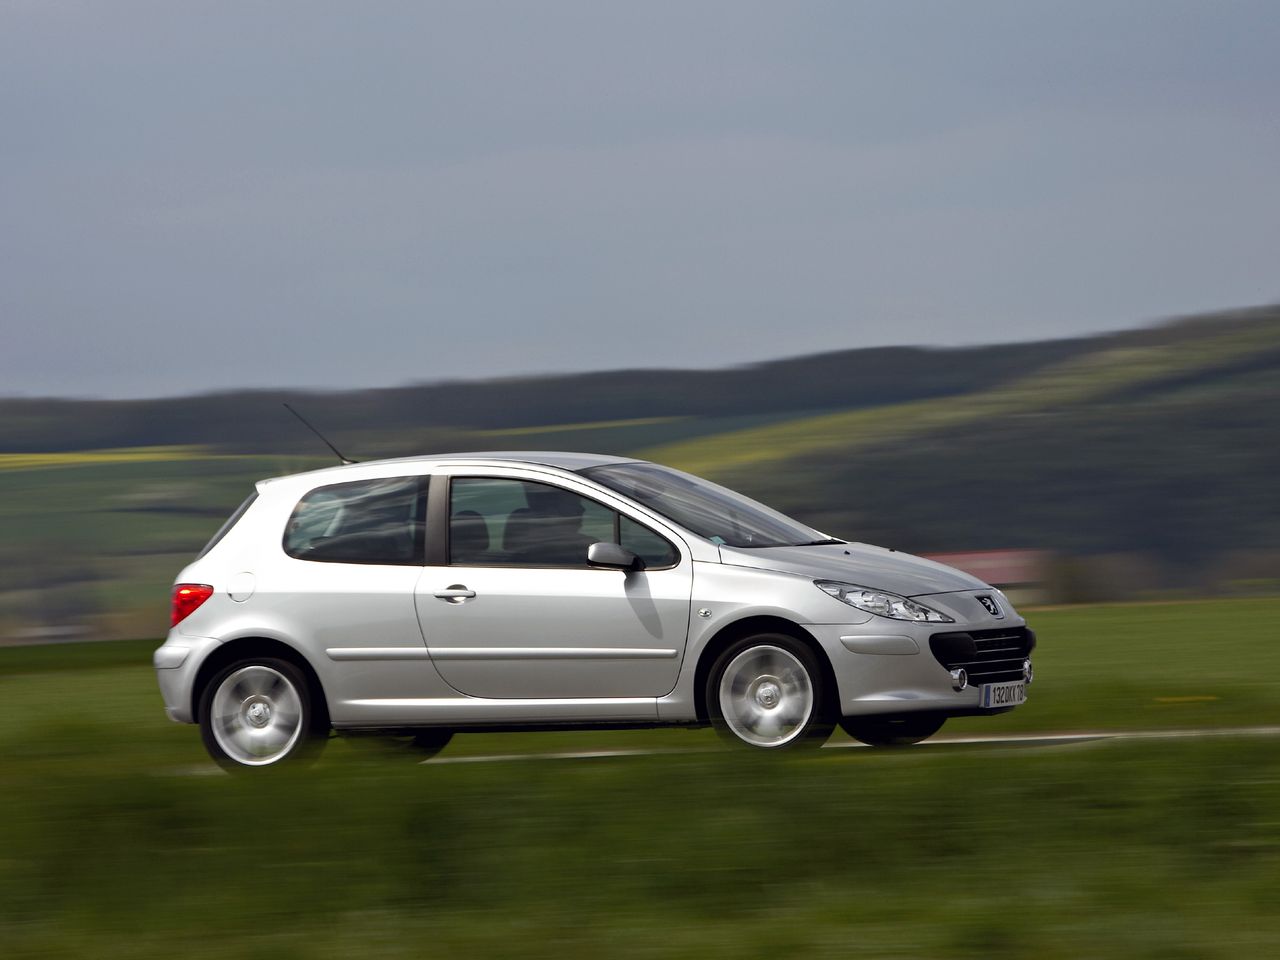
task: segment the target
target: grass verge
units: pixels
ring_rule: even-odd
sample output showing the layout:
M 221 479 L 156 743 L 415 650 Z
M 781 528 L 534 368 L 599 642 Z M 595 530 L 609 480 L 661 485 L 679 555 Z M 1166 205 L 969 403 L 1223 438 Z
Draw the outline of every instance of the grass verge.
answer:
M 1064 747 L 922 747 L 899 751 L 831 750 L 799 758 L 746 757 L 714 750 L 594 760 L 420 766 L 408 757 L 358 752 L 338 742 L 313 769 L 246 777 L 208 776 L 194 728 L 165 723 L 148 663 L 152 641 L 0 649 L 0 952 L 6 957 L 477 957 L 934 957 L 1148 957 L 1263 958 L 1280 951 L 1280 750 L 1267 739 L 1081 744 Z M 1040 610 L 1032 619 L 1042 638 L 1033 702 L 1005 717 L 955 722 L 946 732 L 1275 723 L 1279 601 Z M 712 746 L 701 732 L 639 731 L 461 737 L 445 754 L 653 746 Z
M 1280 761 L 1273 743 L 1227 741 L 1009 750 L 952 748 L 897 752 L 829 751 L 807 759 L 746 758 L 731 754 L 443 767 L 371 763 L 277 772 L 263 778 L 189 777 L 124 762 L 115 770 L 81 766 L 79 750 L 65 753 L 42 774 L 0 794 L 0 936 L 7 957 L 421 957 L 847 957 L 1272 957 L 1280 947 L 1277 881 L 1280 876 Z M 112 744 L 82 738 L 80 751 L 112 749 Z

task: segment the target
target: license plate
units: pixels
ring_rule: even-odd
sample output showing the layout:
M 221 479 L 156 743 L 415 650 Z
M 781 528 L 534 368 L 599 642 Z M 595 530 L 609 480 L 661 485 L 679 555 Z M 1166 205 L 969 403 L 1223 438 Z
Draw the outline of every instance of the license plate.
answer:
M 979 708 L 997 708 L 1017 706 L 1025 702 L 1027 682 L 1021 681 L 982 684 L 980 688 Z

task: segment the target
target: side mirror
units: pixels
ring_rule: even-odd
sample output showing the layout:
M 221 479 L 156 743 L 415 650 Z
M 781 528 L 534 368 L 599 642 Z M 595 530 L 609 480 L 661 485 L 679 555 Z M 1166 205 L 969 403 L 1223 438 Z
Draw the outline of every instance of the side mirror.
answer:
M 639 568 L 639 559 L 636 554 L 618 544 L 607 542 L 596 542 L 588 548 L 587 557 L 588 563 L 593 566 L 625 570 L 633 570 Z

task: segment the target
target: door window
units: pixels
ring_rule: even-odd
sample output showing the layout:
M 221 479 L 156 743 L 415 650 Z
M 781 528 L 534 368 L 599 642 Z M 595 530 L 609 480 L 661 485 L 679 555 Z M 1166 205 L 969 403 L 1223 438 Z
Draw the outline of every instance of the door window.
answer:
M 452 479 L 450 498 L 450 563 L 473 565 L 558 566 L 586 566 L 588 546 L 598 541 L 613 541 L 614 512 L 596 502 L 559 487 L 524 480 L 468 477 Z
M 648 570 L 674 566 L 680 558 L 674 546 L 661 535 L 597 502 L 562 488 L 537 482 L 503 478 L 455 477 L 450 484 L 449 562 L 456 565 L 493 566 L 587 567 L 587 549 L 595 542 L 617 542 L 636 553 Z

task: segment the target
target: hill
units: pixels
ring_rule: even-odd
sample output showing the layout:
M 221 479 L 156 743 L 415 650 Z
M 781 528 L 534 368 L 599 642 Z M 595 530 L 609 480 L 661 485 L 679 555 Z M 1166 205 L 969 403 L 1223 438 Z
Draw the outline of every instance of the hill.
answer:
M 1274 492 L 1280 461 L 1280 307 L 1267 307 L 1184 319 L 1138 330 L 1075 340 L 952 349 L 901 348 L 845 351 L 726 370 L 615 372 L 325 394 L 246 392 L 158 401 L 7 400 L 0 410 L 0 637 L 40 626 L 85 623 L 96 631 L 135 636 L 162 631 L 166 585 L 257 479 L 331 463 L 319 443 L 277 405 L 294 401 L 350 454 L 362 458 L 467 449 L 580 449 L 649 457 L 723 481 L 839 536 L 924 552 L 1010 547 L 1046 548 L 1061 558 L 1063 597 L 1116 597 L 1280 587 L 1280 499 Z
M 1133 403 L 1155 398 L 1183 386 L 1211 382 L 1230 384 L 1234 375 L 1280 367 L 1280 321 L 1264 313 L 1251 323 L 1216 326 L 1200 323 L 1163 331 L 1175 336 L 1099 339 L 1092 348 L 997 384 L 972 390 L 965 394 L 830 413 L 721 434 L 693 442 L 672 444 L 643 451 L 643 456 L 698 473 L 719 473 L 749 464 L 781 460 L 828 450 L 849 452 L 870 445 L 950 432 L 978 422 L 985 423 L 1032 414 L 1048 414 L 1113 400 Z
M 1093 352 L 1108 343 L 1141 343 L 1186 333 L 1157 329 L 1094 338 L 942 349 L 907 347 L 854 349 L 733 368 L 701 370 L 619 370 L 579 374 L 440 383 L 353 392 L 243 391 L 149 400 L 0 399 L 0 451 L 25 453 L 181 445 L 215 446 L 226 453 L 313 449 L 313 440 L 279 405 L 288 400 L 352 447 L 402 450 L 424 442 L 455 440 L 464 433 L 570 424 L 681 418 L 751 417 L 828 410 L 858 409 L 969 393 L 1022 377 L 1034 370 Z M 1214 325 L 1229 325 L 1230 318 L 1218 318 Z

